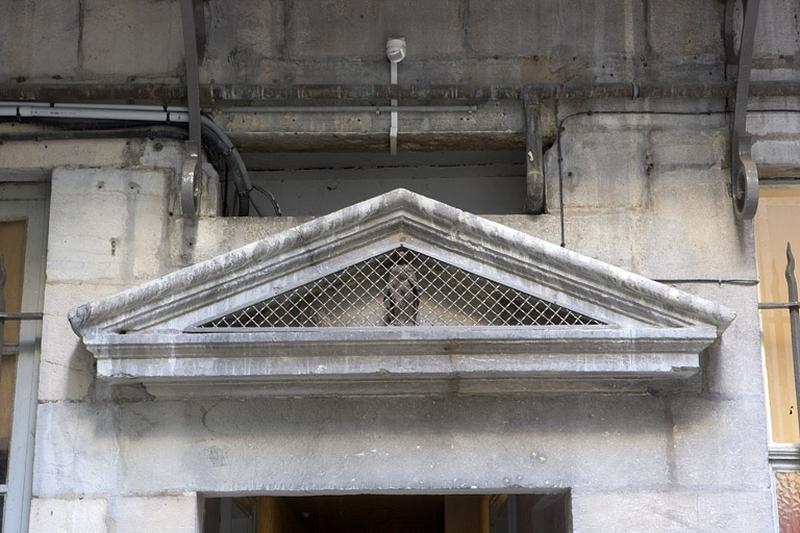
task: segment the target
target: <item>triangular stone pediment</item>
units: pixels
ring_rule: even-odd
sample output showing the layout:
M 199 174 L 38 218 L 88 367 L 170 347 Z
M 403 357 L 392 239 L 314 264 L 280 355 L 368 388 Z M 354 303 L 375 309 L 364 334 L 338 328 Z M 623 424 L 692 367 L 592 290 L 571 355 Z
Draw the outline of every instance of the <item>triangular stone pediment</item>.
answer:
M 303 380 L 336 382 L 335 394 L 341 384 L 376 383 L 376 374 L 409 378 L 404 381 L 474 377 L 484 383 L 501 378 L 529 380 L 547 373 L 543 364 L 556 358 L 552 376 L 631 377 L 697 374 L 699 366 L 698 354 L 726 328 L 734 313 L 723 307 L 405 190 L 395 190 L 113 296 L 75 309 L 70 316 L 71 325 L 98 359 L 98 373 L 107 379 L 143 381 L 155 388 L 181 388 L 197 379 L 219 384 L 219 394 L 231 394 L 230 382 L 295 382 L 288 390 L 303 389 Z M 623 359 L 639 353 L 639 361 L 626 372 Z M 485 360 L 499 361 L 493 369 Z M 170 365 L 158 364 L 169 357 Z
M 402 243 L 395 248 L 350 265 L 332 273 L 258 302 L 200 323 L 189 330 L 197 333 L 220 331 L 253 331 L 276 328 L 387 327 L 445 327 L 524 326 L 555 327 L 607 325 L 602 321 L 580 312 L 533 295 L 518 288 L 524 284 L 511 282 L 516 288 L 433 257 Z

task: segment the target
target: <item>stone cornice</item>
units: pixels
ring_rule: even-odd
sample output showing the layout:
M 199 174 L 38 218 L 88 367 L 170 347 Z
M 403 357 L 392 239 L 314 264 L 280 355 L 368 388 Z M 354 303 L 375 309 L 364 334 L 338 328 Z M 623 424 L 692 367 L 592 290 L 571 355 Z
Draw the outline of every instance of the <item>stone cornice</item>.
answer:
M 99 301 L 78 307 L 70 313 L 71 325 L 98 359 L 98 375 L 115 381 L 168 382 L 213 381 L 286 383 L 324 377 L 326 381 L 359 382 L 387 378 L 395 384 L 420 380 L 479 379 L 486 383 L 506 379 L 554 379 L 572 383 L 623 380 L 642 383 L 671 376 L 678 378 L 699 374 L 699 353 L 713 342 L 735 317 L 732 310 L 405 190 L 395 190 Z M 198 332 L 193 326 L 301 285 L 398 246 L 404 246 L 554 303 L 601 319 L 607 326 L 454 328 L 437 327 L 312 328 Z

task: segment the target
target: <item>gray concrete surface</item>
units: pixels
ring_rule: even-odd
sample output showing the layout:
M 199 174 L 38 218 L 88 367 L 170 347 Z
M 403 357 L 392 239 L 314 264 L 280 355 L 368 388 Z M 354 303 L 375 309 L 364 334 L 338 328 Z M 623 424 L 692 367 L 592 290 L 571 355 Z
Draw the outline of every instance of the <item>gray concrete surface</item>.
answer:
M 620 81 L 720 81 L 725 78 L 723 34 L 724 2 L 634 2 L 630 0 L 605 0 L 600 2 L 503 0 L 495 2 L 452 0 L 432 3 L 421 0 L 409 2 L 249 0 L 203 2 L 205 13 L 202 80 L 215 83 L 386 83 L 389 75 L 383 50 L 389 35 L 406 35 L 410 54 L 401 67 L 401 80 L 410 83 Z M 0 65 L 0 83 L 34 81 L 177 81 L 182 71 L 182 52 L 178 3 L 168 0 L 122 0 L 109 4 L 94 0 L 25 0 L 18 9 L 15 0 L 3 0 L 0 50 L 14 59 Z M 797 79 L 797 3 L 790 0 L 764 0 L 757 34 L 755 69 L 765 76 Z

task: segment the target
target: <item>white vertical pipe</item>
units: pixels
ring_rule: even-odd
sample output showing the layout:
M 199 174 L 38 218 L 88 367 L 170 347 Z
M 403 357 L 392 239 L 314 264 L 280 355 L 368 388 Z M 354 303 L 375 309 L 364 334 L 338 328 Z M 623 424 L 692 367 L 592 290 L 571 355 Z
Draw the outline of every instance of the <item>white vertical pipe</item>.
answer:
M 391 112 L 390 131 L 390 155 L 397 155 L 398 118 L 398 112 L 395 110 L 398 104 L 398 99 L 391 99 L 391 106 L 394 110 Z M 398 81 L 398 64 L 394 62 L 390 62 L 391 74 L 391 85 L 397 85 Z

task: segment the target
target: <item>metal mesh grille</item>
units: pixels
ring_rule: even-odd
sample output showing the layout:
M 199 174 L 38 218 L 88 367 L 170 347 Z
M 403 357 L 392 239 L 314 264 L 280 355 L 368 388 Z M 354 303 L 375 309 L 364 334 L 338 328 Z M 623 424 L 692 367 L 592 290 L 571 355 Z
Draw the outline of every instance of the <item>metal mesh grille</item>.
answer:
M 471 273 L 420 253 L 402 247 L 359 263 L 279 295 L 200 325 L 198 329 L 244 328 L 368 327 L 391 326 L 547 326 L 602 325 L 600 321 Z

